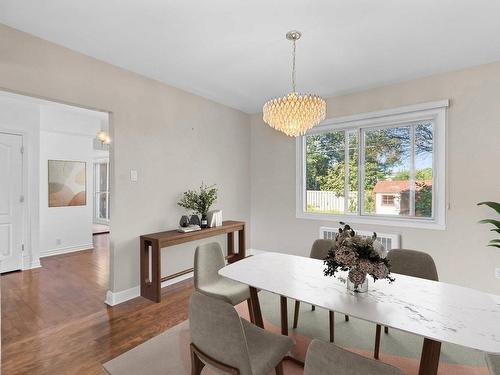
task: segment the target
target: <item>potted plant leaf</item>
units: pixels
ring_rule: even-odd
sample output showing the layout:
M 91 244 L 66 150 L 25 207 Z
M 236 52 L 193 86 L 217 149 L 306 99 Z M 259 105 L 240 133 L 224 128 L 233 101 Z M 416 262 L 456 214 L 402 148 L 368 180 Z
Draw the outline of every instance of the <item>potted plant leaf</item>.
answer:
M 217 189 L 216 185 L 207 186 L 203 182 L 200 187 L 199 191 L 189 190 L 183 193 L 183 197 L 178 203 L 178 205 L 191 211 L 195 214 L 201 214 L 201 227 L 205 229 L 208 225 L 207 218 L 207 214 L 210 208 L 217 198 L 218 189 Z
M 486 224 L 492 224 L 495 228 L 491 229 L 491 231 L 495 232 L 500 234 L 500 220 L 494 219 L 484 219 L 480 221 L 479 222 L 479 223 Z M 491 208 L 496 211 L 496 213 L 500 215 L 500 203 L 496 202 L 488 201 L 484 201 L 486 202 L 481 202 L 477 204 L 480 205 L 485 205 Z M 500 238 L 496 238 L 498 239 L 492 239 L 487 246 L 490 246 L 500 248 Z

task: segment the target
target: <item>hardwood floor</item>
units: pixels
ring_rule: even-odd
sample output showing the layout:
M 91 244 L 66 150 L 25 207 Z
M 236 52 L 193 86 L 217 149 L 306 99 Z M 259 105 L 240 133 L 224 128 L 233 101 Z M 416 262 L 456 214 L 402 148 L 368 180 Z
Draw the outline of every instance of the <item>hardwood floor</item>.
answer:
M 143 342 L 165 330 L 187 319 L 187 309 L 189 298 L 193 290 L 192 280 L 188 280 L 162 290 L 163 300 L 157 304 L 140 297 L 114 307 L 109 307 L 103 303 L 108 282 L 108 235 L 99 235 L 95 237 L 95 249 L 42 259 L 43 268 L 7 274 L 1 276 L 2 319 L 1 323 L 2 355 L 2 375 L 27 374 L 103 374 L 101 364 Z

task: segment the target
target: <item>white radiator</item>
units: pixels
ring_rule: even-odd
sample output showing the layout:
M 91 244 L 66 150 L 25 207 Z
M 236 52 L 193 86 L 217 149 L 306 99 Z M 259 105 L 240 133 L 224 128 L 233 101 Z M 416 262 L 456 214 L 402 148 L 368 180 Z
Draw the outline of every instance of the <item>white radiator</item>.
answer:
M 400 234 L 392 234 L 375 232 L 377 233 L 377 238 L 382 244 L 386 250 L 388 250 L 400 248 Z M 324 227 L 320 227 L 320 231 L 319 236 L 323 239 L 334 239 L 338 233 L 338 228 Z M 373 232 L 365 231 L 359 231 L 355 230 L 356 234 L 362 237 L 372 237 Z

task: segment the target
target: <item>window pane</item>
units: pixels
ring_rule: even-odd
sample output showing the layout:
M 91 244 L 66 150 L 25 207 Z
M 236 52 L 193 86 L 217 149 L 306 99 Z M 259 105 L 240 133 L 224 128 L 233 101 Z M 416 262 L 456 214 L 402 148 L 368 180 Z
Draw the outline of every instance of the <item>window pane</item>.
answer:
M 108 198 L 108 193 L 98 193 L 97 196 L 97 211 L 96 209 L 97 218 L 102 219 L 109 219 L 109 215 L 108 217 L 109 212 L 108 207 L 109 209 Z
M 347 213 L 358 213 L 358 168 L 359 148 L 358 131 L 348 131 L 349 149 L 349 187 L 348 202 Z
M 99 169 L 99 182 L 98 187 L 99 191 L 103 191 L 104 192 L 108 191 L 108 187 L 107 170 L 107 163 L 100 163 L 99 165 L 98 163 Z
M 432 217 L 433 167 L 433 126 L 432 122 L 424 122 L 417 125 L 415 129 L 415 212 L 415 216 L 420 217 Z
M 306 211 L 336 214 L 344 214 L 345 162 L 345 133 L 341 131 L 312 135 L 306 136 Z
M 369 130 L 364 132 L 365 149 L 364 168 L 364 213 L 368 214 L 387 215 L 406 216 L 410 214 L 410 165 L 411 161 L 410 126 L 398 127 Z

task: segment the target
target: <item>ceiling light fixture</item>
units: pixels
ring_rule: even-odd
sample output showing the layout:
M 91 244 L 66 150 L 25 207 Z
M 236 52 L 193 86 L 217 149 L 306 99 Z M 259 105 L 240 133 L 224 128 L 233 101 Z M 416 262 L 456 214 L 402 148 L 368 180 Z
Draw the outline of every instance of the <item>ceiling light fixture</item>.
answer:
M 305 132 L 326 118 L 326 103 L 324 99 L 317 95 L 311 94 L 300 94 L 296 92 L 295 75 L 295 60 L 296 42 L 301 36 L 300 31 L 291 31 L 286 34 L 286 38 L 293 42 L 292 55 L 292 72 L 291 76 L 292 82 L 292 91 L 286 96 L 272 99 L 264 104 L 263 109 L 263 120 L 273 128 L 282 132 L 289 136 L 297 136 L 305 134 Z

